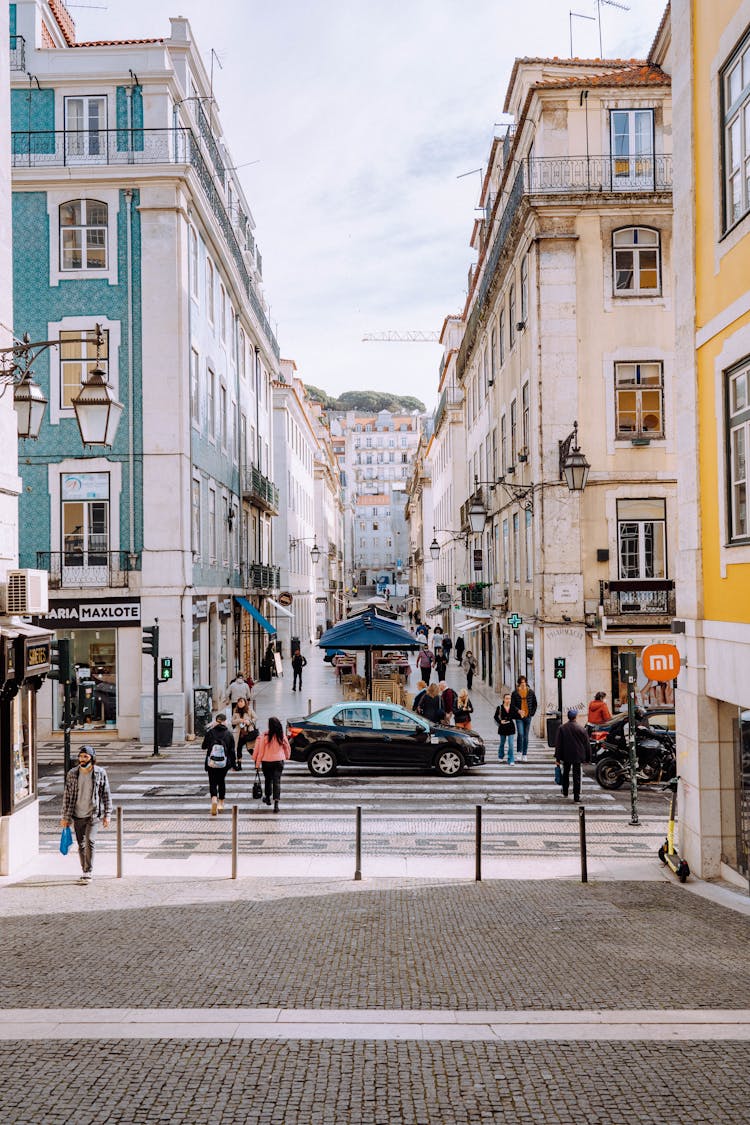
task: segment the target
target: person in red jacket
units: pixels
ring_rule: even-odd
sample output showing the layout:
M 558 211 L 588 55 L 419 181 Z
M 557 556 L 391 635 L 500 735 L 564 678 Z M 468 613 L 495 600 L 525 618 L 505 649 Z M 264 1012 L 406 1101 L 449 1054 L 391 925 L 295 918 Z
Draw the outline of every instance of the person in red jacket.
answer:
M 606 693 L 601 691 L 596 693 L 594 699 L 588 704 L 588 724 L 600 724 L 609 721 L 612 717 L 606 702 Z

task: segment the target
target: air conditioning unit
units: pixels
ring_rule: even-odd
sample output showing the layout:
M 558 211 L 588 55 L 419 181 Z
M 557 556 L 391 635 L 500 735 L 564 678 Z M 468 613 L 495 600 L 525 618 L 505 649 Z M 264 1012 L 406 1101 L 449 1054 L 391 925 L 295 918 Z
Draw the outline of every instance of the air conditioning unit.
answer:
M 9 615 L 39 615 L 48 613 L 48 571 L 36 569 L 20 569 L 8 571 L 7 584 L 5 595 L 5 613 Z

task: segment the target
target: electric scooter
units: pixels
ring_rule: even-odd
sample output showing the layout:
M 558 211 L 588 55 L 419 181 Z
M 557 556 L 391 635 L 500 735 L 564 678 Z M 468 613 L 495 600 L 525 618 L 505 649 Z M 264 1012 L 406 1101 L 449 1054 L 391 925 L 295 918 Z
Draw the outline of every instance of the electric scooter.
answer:
M 679 777 L 673 777 L 662 789 L 671 791 L 669 818 L 665 843 L 659 848 L 658 855 L 662 863 L 670 868 L 673 873 L 677 875 L 681 883 L 685 883 L 690 873 L 687 861 L 681 858 L 675 850 L 674 839 L 677 799 L 677 793 Z

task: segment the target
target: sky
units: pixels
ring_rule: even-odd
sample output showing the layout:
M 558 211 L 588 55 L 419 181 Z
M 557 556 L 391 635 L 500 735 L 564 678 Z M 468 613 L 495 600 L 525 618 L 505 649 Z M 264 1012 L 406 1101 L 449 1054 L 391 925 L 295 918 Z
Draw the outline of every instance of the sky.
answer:
M 445 316 L 461 312 L 466 298 L 468 268 L 476 256 L 469 244 L 483 170 L 502 108 L 515 56 L 570 56 L 571 21 L 574 55 L 599 57 L 599 38 L 595 0 L 342 0 L 124 0 L 72 3 L 78 39 L 169 37 L 169 16 L 187 16 L 208 69 L 215 51 L 214 88 L 226 141 L 249 201 L 263 258 L 264 289 L 283 356 L 295 360 L 300 378 L 335 395 L 350 389 L 377 389 L 418 396 L 431 410 L 436 402 L 441 345 L 434 343 L 363 343 L 363 334 L 393 330 L 439 331 Z M 626 0 L 629 11 L 601 2 L 604 57 L 646 57 L 667 0 Z

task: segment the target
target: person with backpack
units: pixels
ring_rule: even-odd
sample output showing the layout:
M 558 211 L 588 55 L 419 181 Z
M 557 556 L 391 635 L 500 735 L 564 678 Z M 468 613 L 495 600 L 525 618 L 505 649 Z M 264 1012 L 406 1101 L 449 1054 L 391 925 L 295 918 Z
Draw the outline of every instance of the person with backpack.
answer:
M 257 768 L 261 768 L 265 779 L 264 804 L 270 805 L 273 796 L 273 813 L 279 813 L 280 783 L 285 761 L 291 757 L 290 745 L 284 734 L 281 722 L 278 717 L 269 717 L 267 731 L 261 733 L 257 739 L 253 751 L 253 759 Z
M 208 775 L 211 803 L 211 816 L 216 816 L 218 811 L 223 811 L 226 793 L 225 781 L 227 772 L 236 766 L 234 737 L 226 725 L 227 717 L 223 711 L 216 715 L 215 723 L 210 726 L 203 739 L 202 747 L 206 752 L 204 768 Z
M 293 683 L 292 690 L 295 691 L 298 683 L 300 692 L 302 689 L 302 671 L 307 663 L 306 659 L 301 653 L 299 649 L 295 649 L 291 662 L 293 673 Z

